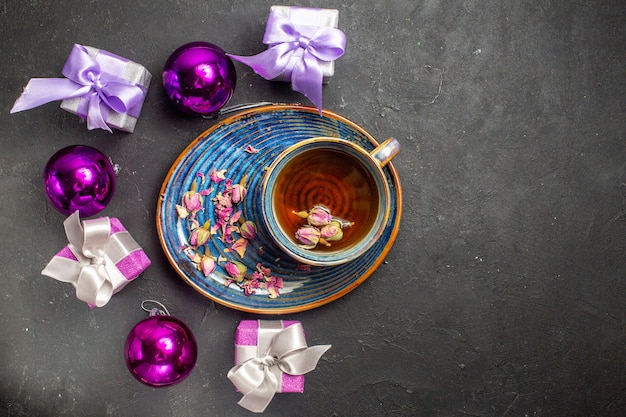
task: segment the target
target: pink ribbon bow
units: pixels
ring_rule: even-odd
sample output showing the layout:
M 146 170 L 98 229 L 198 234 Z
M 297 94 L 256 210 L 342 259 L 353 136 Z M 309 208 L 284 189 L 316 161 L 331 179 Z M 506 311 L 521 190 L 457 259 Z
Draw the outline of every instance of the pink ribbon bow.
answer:
M 263 43 L 269 45 L 269 49 L 259 54 L 248 57 L 228 54 L 230 57 L 249 66 L 258 74 L 268 80 L 274 79 L 287 70 L 291 60 L 301 54 L 293 66 L 290 76 L 293 89 L 307 96 L 315 105 L 321 113 L 322 107 L 322 89 L 323 73 L 318 61 L 333 61 L 345 54 L 346 36 L 341 30 L 329 27 L 320 27 L 310 36 L 304 36 L 290 20 L 271 11 L 267 23 Z
M 144 86 L 130 82 L 118 76 L 111 74 L 94 59 L 89 54 L 84 46 L 75 44 L 61 73 L 68 78 L 32 78 L 25 88 L 23 93 L 16 101 L 10 113 L 26 110 L 54 101 L 82 97 L 88 100 L 87 126 L 89 130 L 99 128 L 112 132 L 106 121 L 110 109 L 118 113 L 126 113 L 137 104 L 142 102 L 147 92 Z

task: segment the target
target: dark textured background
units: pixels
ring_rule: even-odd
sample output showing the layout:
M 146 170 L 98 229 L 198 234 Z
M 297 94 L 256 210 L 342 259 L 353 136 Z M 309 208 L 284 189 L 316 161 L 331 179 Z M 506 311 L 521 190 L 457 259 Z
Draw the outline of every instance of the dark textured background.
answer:
M 310 343 L 334 345 L 307 379 L 305 394 L 278 394 L 265 413 L 269 416 L 568 416 L 626 416 L 626 270 L 625 9 L 622 1 L 460 1 L 389 0 L 352 2 L 302 1 L 301 6 L 337 7 L 349 43 L 330 85 L 324 88 L 324 106 L 360 124 L 376 137 L 397 136 L 404 148 L 394 163 L 401 176 L 404 200 L 401 232 L 385 263 L 364 284 L 345 297 L 320 308 L 286 317 L 303 321 Z M 0 190 L 0 252 L 0 416 L 247 416 L 226 374 L 233 360 L 233 333 L 238 321 L 257 317 L 217 305 L 193 291 L 173 272 L 158 243 L 154 219 L 159 186 L 177 155 L 213 121 L 183 116 L 168 104 L 159 78 L 165 61 L 175 48 L 194 39 L 214 42 L 233 54 L 251 55 L 264 49 L 261 41 L 271 1 L 231 0 L 121 0 L 99 1 L 4 0 L 0 2 Z M 154 262 L 147 272 L 100 309 L 90 310 L 76 299 L 71 287 L 40 275 L 41 269 L 65 243 L 61 216 L 46 203 L 41 184 L 41 170 L 54 151 L 75 143 L 97 147 L 121 166 L 116 195 L 102 215 L 119 217 Z M 155 76 L 134 134 L 89 131 L 76 117 L 51 104 L 10 116 L 8 112 L 30 77 L 58 77 L 74 42 L 104 49 L 144 64 Z M 147 298 L 159 299 L 192 328 L 201 346 L 197 367 L 184 383 L 165 389 L 151 389 L 136 382 L 125 368 L 121 349 L 130 328 L 145 316 L 138 303 Z M 238 64 L 238 87 L 231 104 L 261 101 L 307 102 L 286 84 L 269 83 Z

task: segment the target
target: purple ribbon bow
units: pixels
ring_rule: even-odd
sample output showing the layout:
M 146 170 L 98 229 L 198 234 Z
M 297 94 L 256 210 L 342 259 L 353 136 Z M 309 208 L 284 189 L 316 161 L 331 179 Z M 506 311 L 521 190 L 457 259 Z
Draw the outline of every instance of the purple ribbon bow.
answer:
M 341 30 L 330 27 L 320 27 L 309 37 L 300 33 L 295 25 L 290 20 L 271 11 L 267 23 L 263 43 L 270 46 L 268 50 L 256 55 L 248 57 L 228 54 L 230 57 L 249 66 L 258 74 L 267 80 L 271 80 L 277 77 L 287 70 L 293 57 L 297 59 L 291 71 L 291 78 L 292 88 L 308 97 L 316 105 L 321 115 L 322 105 L 322 86 L 323 74 L 319 61 L 333 61 L 342 56 L 345 50 L 346 36 Z M 300 58 L 297 51 L 302 51 Z
M 26 110 L 54 101 L 81 97 L 88 100 L 87 125 L 89 130 L 99 128 L 112 132 L 106 121 L 110 109 L 118 113 L 125 113 L 143 100 L 147 91 L 145 87 L 128 81 L 120 77 L 110 73 L 91 57 L 84 46 L 75 44 L 61 73 L 68 78 L 31 78 L 23 93 L 16 101 L 10 113 Z

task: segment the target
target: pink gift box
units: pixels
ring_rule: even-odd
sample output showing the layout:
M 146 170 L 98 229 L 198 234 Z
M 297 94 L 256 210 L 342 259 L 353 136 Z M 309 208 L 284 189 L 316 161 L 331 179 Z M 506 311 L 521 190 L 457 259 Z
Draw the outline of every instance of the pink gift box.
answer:
M 274 335 L 283 329 L 300 322 L 299 321 L 281 320 L 269 321 L 271 320 L 244 320 L 239 323 L 235 333 L 235 365 L 240 365 L 246 361 L 263 355 L 267 350 L 271 342 Z M 276 392 L 288 393 L 289 392 L 302 393 L 304 390 L 305 375 L 291 375 L 278 371 L 276 372 L 280 382 Z
M 139 249 L 132 252 L 125 257 L 117 261 L 115 265 L 120 270 L 127 280 L 116 283 L 118 285 L 114 285 L 115 289 L 114 293 L 118 292 L 150 266 L 151 262 L 143 250 Z M 110 218 L 111 230 L 112 235 L 127 231 L 122 224 L 117 218 Z M 74 261 L 78 261 L 76 257 L 69 248 L 69 246 L 65 246 L 62 250 L 58 252 L 56 256 L 66 258 Z
M 112 288 L 111 296 L 120 291 L 150 266 L 151 262 L 143 250 L 117 218 L 99 218 L 101 219 L 83 221 L 84 226 L 92 222 L 108 221 L 110 228 L 110 235 L 104 248 L 104 252 L 119 273 L 108 275 Z M 57 253 L 41 273 L 64 282 L 71 282 L 76 286 L 74 281 L 82 266 L 79 260 L 68 244 Z M 73 220 L 79 221 L 77 212 L 66 220 L 66 227 L 68 221 Z M 101 306 L 107 303 L 107 299 Z M 91 307 L 95 306 L 88 302 Z M 81 248 L 74 248 L 75 251 Z

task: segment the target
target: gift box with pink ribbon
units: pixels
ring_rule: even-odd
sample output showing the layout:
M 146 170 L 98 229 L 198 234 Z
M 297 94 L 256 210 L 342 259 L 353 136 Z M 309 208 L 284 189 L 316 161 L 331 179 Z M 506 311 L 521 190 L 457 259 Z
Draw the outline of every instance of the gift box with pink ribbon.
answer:
M 117 218 L 102 217 L 95 219 L 81 220 L 77 211 L 64 220 L 64 227 L 69 243 L 55 255 L 41 273 L 62 282 L 69 282 L 76 288 L 76 297 L 92 306 L 99 307 L 106 305 L 114 294 L 120 291 L 143 272 L 151 263 L 146 254 Z
M 87 46 L 75 44 L 61 72 L 67 78 L 32 78 L 12 108 L 11 113 L 27 110 L 54 101 L 62 100 L 61 108 L 86 119 L 88 129 L 102 129 L 112 132 L 111 128 L 133 133 L 137 121 L 140 115 L 152 76 L 142 65 L 106 51 Z
M 235 386 L 243 395 L 238 404 L 252 412 L 263 412 L 276 393 L 302 393 L 304 389 L 304 375 L 314 369 L 322 356 L 332 345 L 320 345 L 307 347 L 303 326 L 299 321 L 279 320 L 242 320 L 238 326 L 235 335 L 235 366 L 228 372 L 228 377 Z
M 258 74 L 268 80 L 291 82 L 292 88 L 308 97 L 321 113 L 322 107 L 322 84 L 327 84 L 334 74 L 336 60 L 344 54 L 346 43 L 346 35 L 338 28 L 338 9 L 309 8 L 288 6 L 271 6 L 263 41 L 269 47 L 265 52 L 252 56 L 242 56 L 229 54 L 230 57 L 249 66 Z

